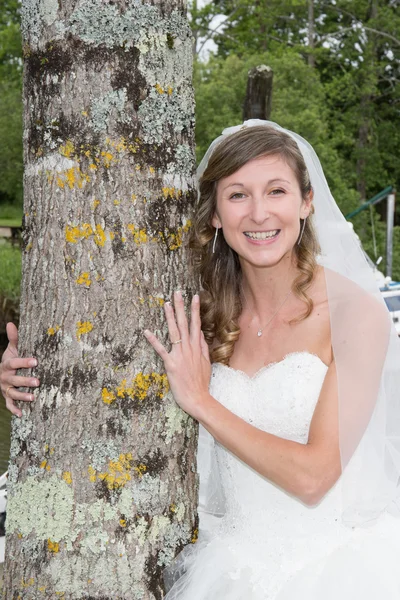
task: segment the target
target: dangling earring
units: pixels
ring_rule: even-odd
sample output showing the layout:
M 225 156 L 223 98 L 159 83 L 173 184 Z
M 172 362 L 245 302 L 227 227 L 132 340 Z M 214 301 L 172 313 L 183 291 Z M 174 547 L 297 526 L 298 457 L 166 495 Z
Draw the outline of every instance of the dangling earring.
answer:
M 302 228 L 299 240 L 298 239 L 297 245 L 300 245 L 301 240 L 303 236 L 304 231 L 306 222 L 306 218 L 308 217 L 304 217 L 303 222 Z
M 215 230 L 214 240 L 213 242 L 212 253 L 215 253 L 215 249 L 218 233 L 218 228 L 219 230 L 218 226 Z

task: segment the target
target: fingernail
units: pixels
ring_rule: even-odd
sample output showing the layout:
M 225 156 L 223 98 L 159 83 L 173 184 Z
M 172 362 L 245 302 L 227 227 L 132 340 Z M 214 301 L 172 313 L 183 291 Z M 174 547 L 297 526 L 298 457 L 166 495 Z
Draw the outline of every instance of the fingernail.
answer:
M 150 331 L 146 329 L 147 330 L 143 330 L 145 331 L 143 332 L 145 336 L 148 336 L 150 333 Z
M 37 364 L 37 359 L 31 359 L 28 364 L 29 364 L 30 367 L 36 367 L 38 363 Z
M 182 292 L 179 290 L 178 289 L 175 293 L 180 299 L 182 296 Z
M 195 302 L 198 302 L 199 300 L 199 295 L 197 294 L 195 294 L 193 298 Z
M 34 386 L 39 386 L 39 381 L 35 379 L 34 379 L 32 380 L 31 381 L 31 385 Z

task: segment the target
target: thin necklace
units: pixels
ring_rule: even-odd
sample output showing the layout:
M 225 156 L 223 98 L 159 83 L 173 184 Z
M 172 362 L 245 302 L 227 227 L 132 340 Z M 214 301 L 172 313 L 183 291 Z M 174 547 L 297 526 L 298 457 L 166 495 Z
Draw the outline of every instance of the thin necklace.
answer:
M 276 316 L 287 300 L 292 291 L 291 288 L 283 300 L 283 301 L 275 312 L 266 324 L 261 328 L 257 331 L 257 336 L 261 338 L 264 329 L 271 323 L 275 316 Z M 249 309 L 249 307 L 245 293 L 243 287 L 242 288 L 243 294 L 247 305 Z

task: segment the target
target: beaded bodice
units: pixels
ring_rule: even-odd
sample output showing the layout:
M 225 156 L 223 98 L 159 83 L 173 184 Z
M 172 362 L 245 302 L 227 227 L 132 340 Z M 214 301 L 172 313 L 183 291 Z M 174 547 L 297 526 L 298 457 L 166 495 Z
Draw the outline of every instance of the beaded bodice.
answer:
M 251 377 L 242 372 L 218 363 L 214 363 L 209 392 L 228 409 L 257 428 L 286 439 L 301 443 L 307 442 L 310 423 L 328 367 L 315 355 L 308 352 L 294 352 L 285 356 L 282 361 L 268 365 Z M 258 535 L 260 525 L 270 531 L 277 526 L 282 535 L 287 527 L 286 533 L 292 535 L 300 528 L 306 527 L 304 521 L 331 521 L 339 518 L 340 509 L 338 485 L 324 498 L 323 506 L 312 509 L 268 481 L 222 446 L 216 443 L 216 453 L 220 478 L 226 503 L 226 514 L 220 525 L 226 534 L 242 531 L 242 535 L 251 536 Z M 250 513 L 257 514 L 257 519 L 248 519 Z

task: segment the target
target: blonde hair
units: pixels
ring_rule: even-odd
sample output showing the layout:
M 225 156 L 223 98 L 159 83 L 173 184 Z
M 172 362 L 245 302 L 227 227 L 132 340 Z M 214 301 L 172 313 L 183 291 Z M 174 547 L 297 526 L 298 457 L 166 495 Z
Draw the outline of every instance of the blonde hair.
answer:
M 304 200 L 312 190 L 310 179 L 303 157 L 295 141 L 286 133 L 267 126 L 255 126 L 242 129 L 221 141 L 215 149 L 199 182 L 199 201 L 189 242 L 193 267 L 200 278 L 202 288 L 201 297 L 201 313 L 202 329 L 210 349 L 215 341 L 217 344 L 211 351 L 211 361 L 228 365 L 240 333 L 238 322 L 242 309 L 240 289 L 242 277 L 240 262 L 237 254 L 226 242 L 221 234 L 217 240 L 215 253 L 211 252 L 215 230 L 211 223 L 212 218 L 216 210 L 217 194 L 217 184 L 219 180 L 232 174 L 249 161 L 262 156 L 280 155 L 293 170 L 297 179 Z M 313 205 L 306 222 L 300 244 L 294 247 L 295 256 L 299 273 L 292 285 L 292 292 L 307 305 L 305 312 L 290 323 L 306 319 L 312 312 L 313 302 L 306 292 L 314 279 L 317 266 L 316 257 L 320 249 L 312 221 Z

